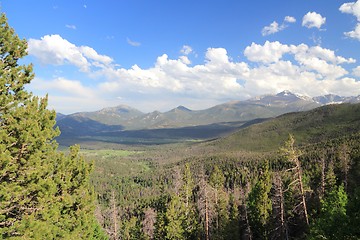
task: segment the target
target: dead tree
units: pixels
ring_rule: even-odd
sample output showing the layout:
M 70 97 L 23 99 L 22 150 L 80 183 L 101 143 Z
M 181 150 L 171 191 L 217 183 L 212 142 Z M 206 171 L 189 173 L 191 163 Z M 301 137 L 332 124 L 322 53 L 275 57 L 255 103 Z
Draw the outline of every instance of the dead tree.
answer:
M 284 192 L 284 188 L 281 175 L 280 173 L 277 173 L 274 179 L 274 186 L 273 205 L 273 209 L 275 221 L 275 227 L 272 231 L 272 239 L 283 239 L 288 240 L 289 238 L 289 233 L 288 229 L 287 218 L 285 208 Z
M 305 192 L 303 184 L 302 173 L 301 163 L 299 159 L 300 155 L 301 157 L 301 152 L 297 149 L 296 149 L 294 144 L 295 142 L 293 135 L 289 135 L 289 137 L 288 141 L 286 141 L 285 145 L 281 150 L 289 162 L 292 163 L 293 167 L 289 169 L 285 170 L 287 171 L 285 172 L 290 171 L 293 173 L 294 179 L 289 185 L 289 187 L 293 186 L 297 186 L 299 189 L 301 198 L 301 202 L 295 207 L 295 210 L 298 206 L 302 206 L 303 211 L 306 224 L 309 226 L 309 219 L 307 209 Z

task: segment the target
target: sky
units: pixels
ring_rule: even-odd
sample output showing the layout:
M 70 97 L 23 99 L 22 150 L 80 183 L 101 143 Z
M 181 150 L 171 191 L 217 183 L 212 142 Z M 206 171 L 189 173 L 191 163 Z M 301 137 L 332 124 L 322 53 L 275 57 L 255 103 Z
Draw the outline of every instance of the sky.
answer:
M 328 94 L 335 94 L 343 96 L 360 96 L 360 1 L 318 0 L 260 0 L 256 1 L 228 0 L 101 0 L 0 0 L 0 10 L 6 14 L 9 23 L 20 37 L 28 40 L 28 54 L 21 63 L 34 65 L 35 79 L 28 85 L 28 90 L 39 96 L 49 95 L 49 107 L 65 114 L 84 111 L 92 111 L 119 105 L 128 105 L 144 112 L 167 111 L 180 105 L 196 110 L 203 109 L 232 100 L 243 100 L 266 94 L 275 94 L 284 90 L 312 97 Z

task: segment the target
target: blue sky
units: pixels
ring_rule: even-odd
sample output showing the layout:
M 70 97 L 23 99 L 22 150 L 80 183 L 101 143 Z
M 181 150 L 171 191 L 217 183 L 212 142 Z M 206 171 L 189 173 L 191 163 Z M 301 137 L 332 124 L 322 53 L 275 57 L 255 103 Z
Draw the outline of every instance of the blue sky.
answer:
M 244 1 L 216 0 L 179 1 L 167 0 L 104 0 L 100 1 L 80 0 L 75 1 L 65 0 L 0 0 L 2 11 L 6 13 L 9 22 L 20 37 L 28 39 L 29 55 L 24 59 L 24 63 L 33 62 L 36 76 L 29 88 L 34 94 L 43 96 L 48 92 L 50 107 L 66 114 L 81 111 L 91 111 L 122 104 L 129 105 L 145 112 L 156 110 L 165 111 L 182 104 L 191 109 L 202 109 L 231 100 L 242 100 L 261 95 L 277 93 L 286 90 L 309 96 L 317 96 L 331 93 L 345 96 L 360 95 L 360 1 L 316 0 L 289 1 L 279 0 Z

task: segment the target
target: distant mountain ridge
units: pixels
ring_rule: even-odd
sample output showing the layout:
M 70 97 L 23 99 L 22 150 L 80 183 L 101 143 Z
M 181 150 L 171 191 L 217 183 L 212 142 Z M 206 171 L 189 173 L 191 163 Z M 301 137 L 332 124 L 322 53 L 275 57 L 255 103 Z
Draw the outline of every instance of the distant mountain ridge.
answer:
M 289 134 L 293 134 L 296 138 L 297 144 L 315 144 L 332 139 L 347 137 L 356 134 L 360 135 L 360 104 L 342 103 L 344 104 L 329 104 L 308 111 L 288 113 L 250 126 L 246 128 L 243 127 L 237 131 L 223 138 L 220 138 L 210 143 L 222 149 L 226 149 L 230 151 L 236 150 L 257 151 L 276 151 L 288 138 Z
M 318 103 L 324 105 L 332 104 L 351 103 L 359 103 L 360 101 L 360 95 L 356 97 L 344 97 L 332 94 L 330 94 L 326 95 L 317 97 L 314 97 L 313 100 Z
M 172 128 L 206 125 L 225 122 L 244 122 L 256 119 L 271 118 L 278 116 L 285 113 L 310 110 L 324 105 L 346 103 L 360 103 L 360 95 L 356 97 L 343 97 L 331 94 L 312 98 L 293 93 L 289 91 L 284 91 L 274 95 L 265 95 L 243 101 L 233 101 L 202 110 L 191 110 L 181 105 L 167 112 L 163 112 L 156 111 L 149 113 L 144 113 L 134 108 L 124 105 L 106 108 L 92 112 L 83 112 L 66 115 L 58 114 L 57 123 L 62 133 L 76 131 L 81 128 L 81 132 L 92 131 L 103 132 L 101 131 L 126 130 L 153 129 Z

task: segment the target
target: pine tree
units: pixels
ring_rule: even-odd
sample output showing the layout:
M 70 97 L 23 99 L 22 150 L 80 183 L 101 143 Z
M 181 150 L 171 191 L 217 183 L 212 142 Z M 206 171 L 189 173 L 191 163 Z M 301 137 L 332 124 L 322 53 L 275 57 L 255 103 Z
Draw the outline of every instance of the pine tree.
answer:
M 225 230 L 224 235 L 224 239 L 240 239 L 240 226 L 239 211 L 238 206 L 235 200 L 235 197 L 233 193 L 230 193 L 229 200 L 229 221 L 228 225 Z
M 248 197 L 249 218 L 252 232 L 254 239 L 267 239 L 268 236 L 267 227 L 272 209 L 272 205 L 271 200 L 269 195 L 272 186 L 271 183 L 271 175 L 270 177 L 268 162 L 262 164 L 259 178 L 255 185 L 251 190 Z
M 346 213 L 346 209 L 348 201 L 347 195 L 344 189 L 343 185 L 332 189 L 321 202 L 321 213 L 319 218 L 317 218 L 315 223 L 311 227 L 311 239 L 346 239 L 346 235 L 349 233 L 346 226 L 348 221 L 348 217 Z
M 212 189 L 209 185 L 206 180 L 206 174 L 205 176 L 203 169 L 199 180 L 198 187 L 199 193 L 198 191 L 197 207 L 199 214 L 201 224 L 202 223 L 204 231 L 203 230 L 205 240 L 209 240 L 210 239 L 210 235 L 212 228 L 211 223 L 214 216 L 214 205 L 212 200 Z
M 185 206 L 184 202 L 182 202 L 179 196 L 175 195 L 174 195 L 171 200 L 167 209 L 166 215 L 167 223 L 166 230 L 167 234 L 166 235 L 166 239 L 174 239 L 172 240 L 179 239 L 185 239 L 185 234 L 184 236 L 185 231 L 183 225 L 183 223 L 185 219 Z
M 210 184 L 213 189 L 214 195 L 214 200 L 215 210 L 216 212 L 214 217 L 215 223 L 215 232 L 219 231 L 220 225 L 221 217 L 226 214 L 222 213 L 224 212 L 224 198 L 222 198 L 218 195 L 225 195 L 221 193 L 224 185 L 225 179 L 223 172 L 221 171 L 217 165 L 215 165 L 213 170 L 211 174 L 210 173 L 209 182 Z M 221 202 L 222 204 L 219 203 Z
M 25 90 L 25 86 L 30 83 L 34 76 L 31 65 L 19 65 L 18 60 L 27 55 L 27 42 L 19 38 L 8 24 L 5 14 L 1 14 L 0 20 L 0 167 L 0 238 L 21 238 L 26 239 L 30 238 L 43 239 L 63 238 L 74 239 L 93 239 L 96 234 L 99 239 L 103 237 L 93 217 L 94 208 L 92 191 L 89 190 L 89 175 L 91 168 L 78 154 L 78 148 L 72 148 L 68 155 L 57 152 L 57 143 L 53 139 L 60 134 L 58 129 L 54 129 L 55 121 L 55 112 L 47 110 L 47 98 L 38 98 Z
M 197 233 L 198 228 L 198 224 L 194 199 L 193 193 L 195 186 L 195 185 L 189 164 L 185 164 L 185 167 L 182 182 L 184 183 L 183 184 L 181 188 L 180 197 L 184 203 L 185 205 L 185 211 L 184 213 L 185 217 L 183 222 L 183 226 L 185 233 L 184 232 L 186 239 L 194 239 Z
M 273 221 L 272 235 L 272 239 L 281 239 L 288 240 L 289 238 L 288 223 L 286 213 L 285 204 L 284 189 L 282 177 L 279 173 L 276 173 L 276 174 L 273 181 L 273 190 L 274 192 L 272 197 L 273 209 L 274 220 Z

